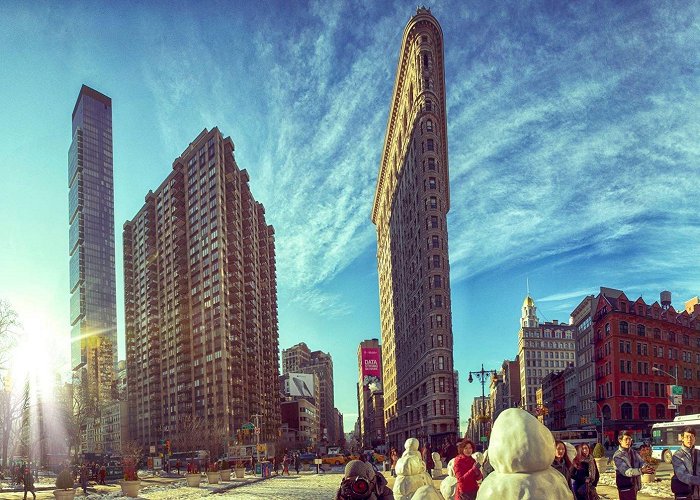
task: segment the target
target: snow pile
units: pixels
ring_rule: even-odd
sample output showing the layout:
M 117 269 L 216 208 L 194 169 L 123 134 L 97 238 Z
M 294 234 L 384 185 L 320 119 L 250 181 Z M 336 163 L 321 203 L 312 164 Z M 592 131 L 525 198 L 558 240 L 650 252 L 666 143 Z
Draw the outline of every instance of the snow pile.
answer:
M 494 471 L 486 477 L 479 488 L 477 498 L 481 500 L 501 498 L 505 499 L 540 500 L 545 498 L 549 500 L 570 500 L 572 495 L 562 475 L 550 466 L 555 453 L 554 439 L 550 431 L 528 412 L 518 408 L 511 408 L 502 412 L 493 425 L 488 456 Z

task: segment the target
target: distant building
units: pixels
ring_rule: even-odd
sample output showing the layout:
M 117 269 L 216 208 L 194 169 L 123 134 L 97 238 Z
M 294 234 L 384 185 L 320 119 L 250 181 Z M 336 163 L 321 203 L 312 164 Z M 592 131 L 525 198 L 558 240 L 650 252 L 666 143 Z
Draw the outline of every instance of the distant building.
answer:
M 320 430 L 318 408 L 313 403 L 303 398 L 292 401 L 288 401 L 281 403 L 282 440 L 282 448 L 292 450 L 311 450 L 317 447 L 319 442 L 319 428 Z
M 501 370 L 497 374 L 496 381 L 492 380 L 491 398 L 493 402 L 493 421 L 497 418 L 503 410 L 513 407 L 519 407 L 521 399 L 520 394 L 519 364 L 517 356 L 515 361 L 504 360 L 501 366 Z
M 384 410 L 382 376 L 381 348 L 378 339 L 363 340 L 359 345 L 357 353 L 358 357 L 358 372 L 359 376 L 358 385 L 359 420 L 362 445 L 365 449 L 376 448 L 385 445 Z
M 592 319 L 597 306 L 597 300 L 592 294 L 583 299 L 571 314 L 571 323 L 574 327 L 574 335 L 576 343 L 576 366 L 578 378 L 578 387 L 574 398 L 578 398 L 578 404 L 572 401 L 571 413 L 566 418 L 571 419 L 569 428 L 574 427 L 587 426 L 593 424 L 598 414 L 595 389 L 596 385 Z
M 331 355 L 320 351 L 312 351 L 303 342 L 282 351 L 282 365 L 283 373 L 295 372 L 308 373 L 314 373 L 318 376 L 320 397 L 317 403 L 320 411 L 319 428 L 320 441 L 326 444 L 336 444 L 340 437 L 337 433 L 333 417 L 334 397 L 333 364 Z
M 202 131 L 173 163 L 171 172 L 156 190 L 147 194 L 144 205 L 132 219 L 124 224 L 124 268 L 129 427 L 131 437 L 144 447 L 155 446 L 162 452 L 161 440 L 170 439 L 172 451 L 186 451 L 193 446 L 208 450 L 215 456 L 225 452 L 230 441 L 246 423 L 259 423 L 259 442 L 276 442 L 279 436 L 280 420 L 278 385 L 279 359 L 274 228 L 266 223 L 264 207 L 251 195 L 248 172 L 240 169 L 235 159 L 233 141 L 215 128 Z
M 116 296 L 114 233 L 113 146 L 112 141 L 112 102 L 109 97 L 83 84 L 72 114 L 72 141 L 69 151 L 69 245 L 70 265 L 69 274 L 71 341 L 71 366 L 74 376 L 74 390 L 84 413 L 90 416 L 88 426 L 83 426 L 82 451 L 92 453 L 104 452 L 100 421 L 102 414 L 112 402 L 110 393 L 115 374 L 117 361 Z
M 536 391 L 540 387 L 542 379 L 551 373 L 564 370 L 571 363 L 575 363 L 575 356 L 574 327 L 565 323 L 560 323 L 556 320 L 550 322 L 540 323 L 536 313 L 535 301 L 528 294 L 523 303 L 520 329 L 518 339 L 520 370 L 521 401 L 522 407 L 533 414 L 537 412 Z
M 425 435 L 435 446 L 449 436 L 454 439 L 459 431 L 453 360 L 453 344 L 448 244 L 447 215 L 450 206 L 444 54 L 442 29 L 428 8 L 419 8 L 404 30 L 371 217 L 376 226 L 382 356 L 384 368 L 384 413 L 389 445 L 401 450 L 405 440 L 410 436 Z

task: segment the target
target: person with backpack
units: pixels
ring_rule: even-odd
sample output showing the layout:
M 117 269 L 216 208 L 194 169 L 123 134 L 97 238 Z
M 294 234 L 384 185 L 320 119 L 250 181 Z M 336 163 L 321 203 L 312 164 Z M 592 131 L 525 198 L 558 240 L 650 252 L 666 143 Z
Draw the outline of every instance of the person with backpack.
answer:
M 672 462 L 674 473 L 671 484 L 671 488 L 676 500 L 695 500 L 700 499 L 700 475 L 698 475 L 698 454 L 695 448 L 696 432 L 694 428 L 690 427 L 683 428 L 682 438 L 682 445 L 673 455 Z
M 344 475 L 339 489 L 336 495 L 336 500 L 394 500 L 393 492 L 388 486 L 387 481 L 381 473 L 375 472 L 374 468 L 368 463 L 360 460 L 352 460 L 346 464 Z

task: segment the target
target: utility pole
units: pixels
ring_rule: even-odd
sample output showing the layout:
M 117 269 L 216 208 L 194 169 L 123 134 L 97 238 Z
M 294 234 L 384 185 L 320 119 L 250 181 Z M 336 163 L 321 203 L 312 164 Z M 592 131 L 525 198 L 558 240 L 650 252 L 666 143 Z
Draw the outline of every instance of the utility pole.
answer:
M 259 419 L 263 416 L 259 414 L 255 414 L 251 416 L 255 419 L 255 426 L 256 446 L 257 462 L 259 465 L 260 461 L 260 449 L 259 445 L 260 433 L 260 428 Z M 261 476 L 262 474 L 262 466 L 260 466 L 261 468 Z

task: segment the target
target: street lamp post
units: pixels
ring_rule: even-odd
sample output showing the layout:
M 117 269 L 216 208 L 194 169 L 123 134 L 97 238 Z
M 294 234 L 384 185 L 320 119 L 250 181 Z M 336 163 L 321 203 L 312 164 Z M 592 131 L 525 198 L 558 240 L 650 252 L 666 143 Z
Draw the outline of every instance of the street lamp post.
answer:
M 678 373 L 677 364 L 674 366 L 675 370 L 675 375 L 674 375 L 663 370 L 657 367 L 652 367 L 652 370 L 668 376 L 673 378 L 674 380 L 674 385 L 678 387 L 678 381 L 677 377 Z M 676 406 L 676 416 L 680 415 L 679 414 L 679 409 L 678 405 L 674 405 Z
M 480 429 L 480 442 L 485 437 L 484 428 L 486 419 L 485 408 L 485 384 L 488 377 L 492 377 L 496 376 L 496 370 L 485 370 L 482 362 L 481 370 L 477 371 L 470 371 L 469 373 L 468 382 L 472 384 L 474 375 L 477 378 L 481 384 L 482 388 L 481 404 Z

